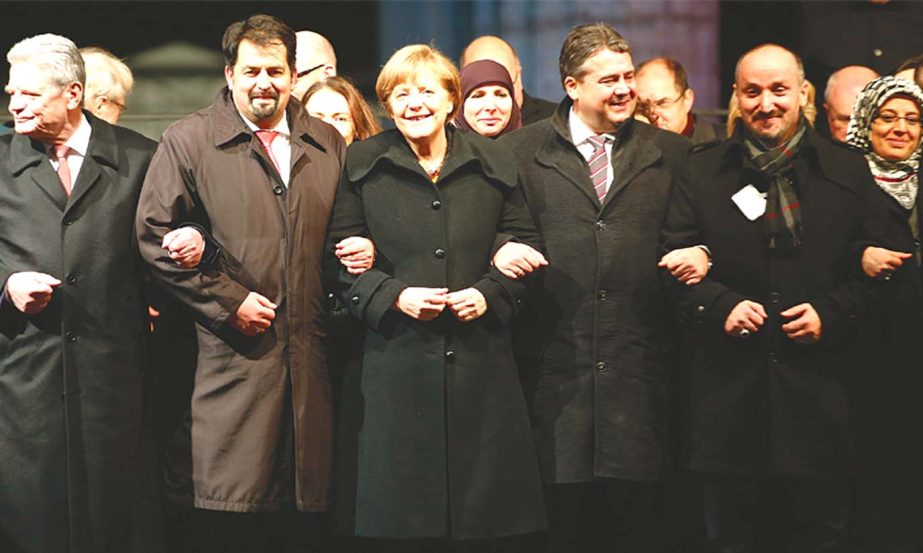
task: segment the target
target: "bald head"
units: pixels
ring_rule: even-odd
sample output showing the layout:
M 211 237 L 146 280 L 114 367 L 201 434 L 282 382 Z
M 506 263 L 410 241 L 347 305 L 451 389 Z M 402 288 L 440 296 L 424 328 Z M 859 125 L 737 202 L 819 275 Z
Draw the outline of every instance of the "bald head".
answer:
M 523 92 L 521 80 L 521 64 L 515 51 L 507 42 L 496 36 L 485 35 L 474 39 L 461 54 L 460 65 L 463 67 L 473 62 L 486 59 L 494 61 L 506 68 L 512 79 L 517 102 L 521 107 L 523 98 Z
M 299 75 L 293 93 L 300 101 L 309 87 L 316 82 L 330 76 L 335 76 L 337 72 L 337 59 L 332 45 L 323 35 L 310 31 L 301 31 L 296 34 L 296 71 Z
M 741 114 L 741 119 L 747 129 L 767 147 L 779 147 L 793 136 L 798 126 L 799 117 L 808 101 L 808 84 L 804 78 L 803 66 L 797 56 L 789 50 L 775 44 L 767 44 L 756 47 L 745 54 L 738 60 L 735 77 L 734 92 Z
M 873 70 L 864 66 L 853 65 L 842 68 L 832 74 L 827 81 L 824 97 L 824 109 L 826 110 L 828 126 L 830 130 L 831 137 L 840 142 L 844 142 L 846 138 L 846 132 L 855 99 L 866 84 L 880 76 Z

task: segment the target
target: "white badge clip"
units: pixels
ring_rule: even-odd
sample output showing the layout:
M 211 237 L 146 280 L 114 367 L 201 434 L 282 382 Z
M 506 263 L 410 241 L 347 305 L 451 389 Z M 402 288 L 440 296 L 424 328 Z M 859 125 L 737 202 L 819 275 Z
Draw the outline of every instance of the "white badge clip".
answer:
M 759 192 L 752 184 L 748 184 L 736 193 L 731 198 L 741 211 L 749 220 L 753 221 L 762 216 L 765 212 L 767 203 L 766 198 L 766 194 Z

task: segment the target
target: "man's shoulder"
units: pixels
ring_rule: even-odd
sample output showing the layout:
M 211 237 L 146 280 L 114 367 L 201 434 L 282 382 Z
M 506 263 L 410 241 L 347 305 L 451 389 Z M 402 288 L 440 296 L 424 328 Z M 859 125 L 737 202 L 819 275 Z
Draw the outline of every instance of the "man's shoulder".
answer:
M 129 150 L 136 150 L 153 152 L 157 146 L 157 142 L 138 132 L 128 128 L 116 125 L 109 125 L 115 137 L 117 146 Z
M 530 148 L 535 149 L 537 146 L 545 141 L 550 132 L 554 132 L 551 119 L 543 119 L 525 126 L 500 138 L 500 142 L 505 144 L 515 151 Z

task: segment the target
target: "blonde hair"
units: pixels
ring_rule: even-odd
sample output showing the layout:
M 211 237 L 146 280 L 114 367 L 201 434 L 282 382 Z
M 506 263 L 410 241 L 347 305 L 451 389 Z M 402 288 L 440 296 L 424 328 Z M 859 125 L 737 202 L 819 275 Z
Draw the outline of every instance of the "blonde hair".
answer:
M 121 98 L 122 102 L 132 90 L 134 84 L 132 73 L 125 63 L 106 50 L 96 47 L 80 48 L 80 53 L 83 58 L 86 69 L 86 83 L 84 99 L 88 102 L 100 97 L 105 97 L 111 100 Z
M 376 94 L 385 113 L 391 116 L 388 100 L 396 87 L 404 83 L 414 81 L 419 75 L 433 75 L 438 79 L 442 87 L 447 91 L 453 106 L 448 116 L 450 120 L 462 102 L 460 80 L 457 68 L 447 57 L 438 50 L 430 46 L 422 44 L 416 44 L 403 47 L 395 52 L 383 67 L 378 77 L 375 88 Z

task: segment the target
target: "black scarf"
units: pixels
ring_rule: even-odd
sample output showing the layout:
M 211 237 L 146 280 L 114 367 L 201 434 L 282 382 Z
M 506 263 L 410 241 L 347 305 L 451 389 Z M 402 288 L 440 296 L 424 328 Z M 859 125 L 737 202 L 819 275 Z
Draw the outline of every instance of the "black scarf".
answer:
M 794 162 L 803 144 L 806 127 L 804 120 L 800 119 L 795 134 L 785 143 L 777 147 L 768 149 L 747 131 L 742 134 L 742 142 L 748 157 L 755 166 L 769 181 L 766 210 L 764 214 L 764 221 L 769 249 L 788 255 L 797 252 L 801 246 L 802 223 L 800 204 L 793 181 L 794 175 Z

